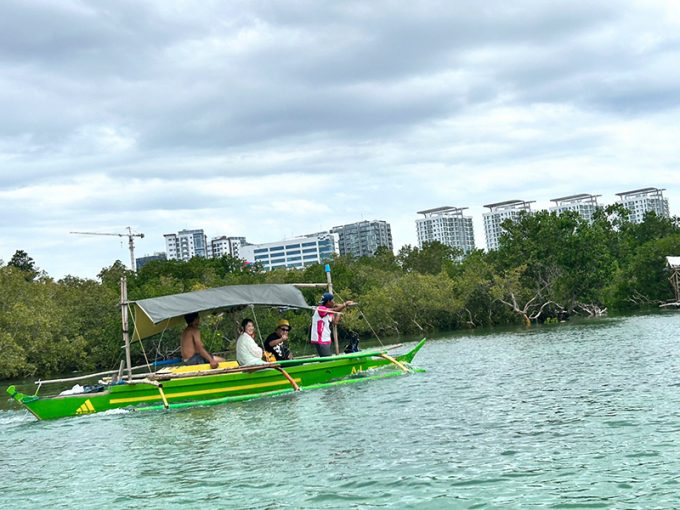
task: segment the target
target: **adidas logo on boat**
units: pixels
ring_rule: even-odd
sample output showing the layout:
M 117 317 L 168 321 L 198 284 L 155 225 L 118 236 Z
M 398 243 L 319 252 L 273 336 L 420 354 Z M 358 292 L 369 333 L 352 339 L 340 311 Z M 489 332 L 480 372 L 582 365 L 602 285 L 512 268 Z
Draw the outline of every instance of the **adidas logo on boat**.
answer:
M 76 414 L 80 415 L 81 414 L 87 414 L 95 412 L 95 410 L 89 399 L 88 399 L 77 409 Z

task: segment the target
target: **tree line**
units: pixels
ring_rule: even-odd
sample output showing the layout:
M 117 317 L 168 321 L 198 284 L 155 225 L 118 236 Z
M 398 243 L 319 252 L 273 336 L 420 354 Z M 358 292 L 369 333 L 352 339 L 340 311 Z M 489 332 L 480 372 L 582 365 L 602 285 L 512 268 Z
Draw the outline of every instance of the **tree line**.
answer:
M 476 250 L 464 257 L 460 251 L 437 242 L 418 247 L 406 245 L 396 254 L 382 247 L 371 257 L 354 258 L 340 255 L 331 262 L 334 287 L 339 298 L 360 303 L 343 317 L 343 329 L 362 335 L 411 336 L 456 329 L 564 320 L 572 316 L 597 315 L 607 310 L 620 312 L 645 310 L 674 299 L 664 257 L 680 254 L 680 220 L 648 213 L 642 223 L 630 223 L 627 210 L 618 204 L 598 209 L 590 222 L 575 213 L 541 211 L 523 215 L 516 221 L 505 221 L 498 251 Z M 171 260 L 150 262 L 134 274 L 119 261 L 102 270 L 94 280 L 70 276 L 55 280 L 39 268 L 26 252 L 18 250 L 9 262 L 0 264 L 0 379 L 117 368 L 122 355 L 119 298 L 120 276 L 127 276 L 129 300 L 133 300 L 227 285 L 269 283 L 325 283 L 324 265 L 318 264 L 301 269 L 262 271 L 261 267 L 229 256 L 216 259 L 194 258 L 186 262 Z M 238 321 L 253 312 L 247 309 L 234 314 L 204 317 L 202 335 L 211 351 L 232 351 Z M 134 363 L 177 355 L 179 331 L 169 331 L 134 347 Z M 305 349 L 311 314 L 288 312 L 284 315 L 292 324 L 291 339 L 298 352 Z M 272 331 L 280 312 L 262 309 L 255 317 L 262 336 Z M 323 290 L 303 289 L 308 304 L 316 304 Z

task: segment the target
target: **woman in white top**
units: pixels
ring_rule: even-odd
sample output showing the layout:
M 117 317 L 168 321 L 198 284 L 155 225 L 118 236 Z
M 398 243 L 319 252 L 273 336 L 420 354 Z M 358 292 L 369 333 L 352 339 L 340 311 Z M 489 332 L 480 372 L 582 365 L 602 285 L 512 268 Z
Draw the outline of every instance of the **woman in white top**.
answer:
M 241 324 L 241 334 L 237 340 L 236 345 L 236 359 L 240 366 L 249 365 L 253 365 L 266 364 L 267 362 L 262 359 L 263 354 L 263 350 L 256 342 L 254 338 L 255 328 L 253 321 L 250 319 L 244 319 Z

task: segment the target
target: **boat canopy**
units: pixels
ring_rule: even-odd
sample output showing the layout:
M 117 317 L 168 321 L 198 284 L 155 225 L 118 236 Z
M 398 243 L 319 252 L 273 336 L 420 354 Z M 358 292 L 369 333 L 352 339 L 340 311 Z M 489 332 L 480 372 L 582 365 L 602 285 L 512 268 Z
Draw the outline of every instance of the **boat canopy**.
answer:
M 186 325 L 184 315 L 195 312 L 217 312 L 233 310 L 252 305 L 312 309 L 306 302 L 300 290 L 293 285 L 287 284 L 259 284 L 257 285 L 236 285 L 146 299 L 130 302 L 134 317 L 134 331 L 132 336 L 133 340 L 140 340 L 161 332 L 169 327 Z

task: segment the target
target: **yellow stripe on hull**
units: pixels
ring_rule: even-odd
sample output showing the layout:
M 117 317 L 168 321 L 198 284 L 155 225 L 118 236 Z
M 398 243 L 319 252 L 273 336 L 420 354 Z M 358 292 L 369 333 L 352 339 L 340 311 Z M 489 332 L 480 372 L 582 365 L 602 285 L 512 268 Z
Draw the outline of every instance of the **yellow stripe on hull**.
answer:
M 166 394 L 167 399 L 172 399 L 195 396 L 252 389 L 286 385 L 291 384 L 286 380 L 265 383 L 253 384 L 234 387 L 216 388 L 203 390 L 182 392 L 178 393 Z M 150 396 L 110 399 L 110 404 L 129 403 L 134 403 L 148 401 L 154 401 L 159 399 L 159 395 L 150 395 Z M 299 378 L 294 378 L 295 382 L 299 384 L 302 380 Z

